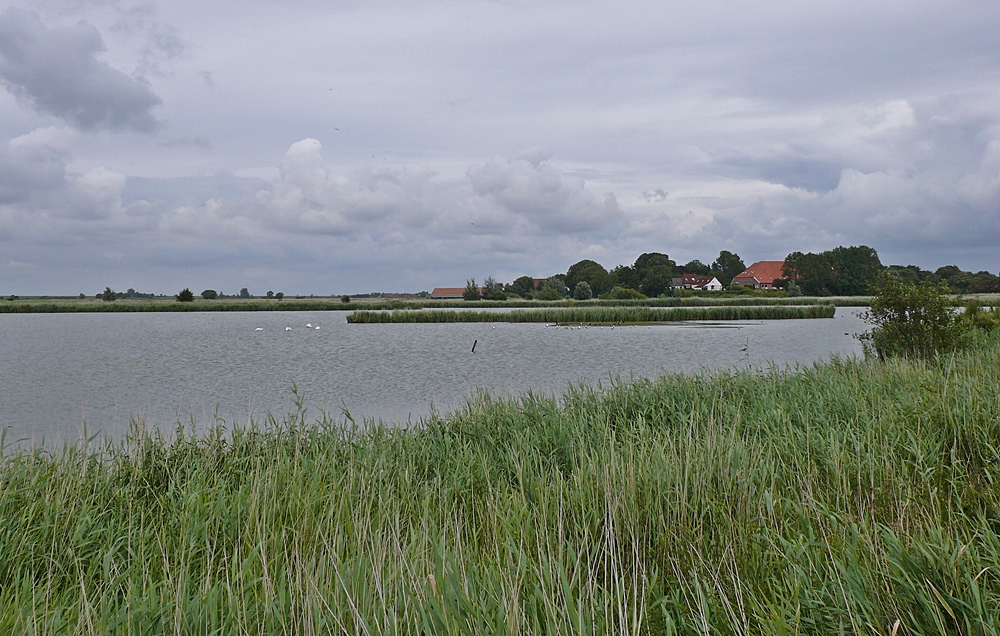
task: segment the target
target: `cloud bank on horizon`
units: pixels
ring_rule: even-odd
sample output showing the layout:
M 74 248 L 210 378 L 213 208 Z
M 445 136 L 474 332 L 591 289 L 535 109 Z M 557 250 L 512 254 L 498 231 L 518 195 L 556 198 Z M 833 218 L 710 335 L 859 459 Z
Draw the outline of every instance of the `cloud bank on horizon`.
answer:
M 1000 271 L 1000 4 L 976 2 L 705 3 L 496 3 L 282 4 L 40 0 L 16 3 L 0 14 L 0 293 L 94 293 L 106 286 L 172 293 L 181 287 L 307 293 L 419 290 L 492 275 L 502 280 L 555 273 L 586 257 L 613 267 L 647 251 L 665 251 L 678 260 L 712 260 L 721 248 L 738 252 L 747 262 L 853 244 L 873 245 L 886 262 Z

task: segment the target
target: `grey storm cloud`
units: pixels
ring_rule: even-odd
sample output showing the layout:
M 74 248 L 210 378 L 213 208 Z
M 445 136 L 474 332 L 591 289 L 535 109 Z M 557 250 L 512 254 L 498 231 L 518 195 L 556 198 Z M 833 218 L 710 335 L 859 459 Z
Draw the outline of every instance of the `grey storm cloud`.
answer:
M 701 186 L 690 186 L 670 199 L 669 206 L 635 224 L 635 234 L 670 233 L 687 251 L 706 244 L 725 244 L 738 237 L 744 249 L 776 259 L 793 250 L 817 250 L 850 243 L 872 244 L 892 257 L 911 259 L 915 248 L 937 259 L 959 247 L 967 258 L 990 262 L 989 268 L 996 269 L 996 246 L 1000 244 L 1000 116 L 990 95 L 894 102 L 860 110 L 832 133 L 808 143 L 774 144 L 759 148 L 748 147 L 748 154 L 735 159 L 724 154 L 700 167 L 695 178 L 705 180 Z
M 99 167 L 81 174 L 67 170 L 66 129 L 46 128 L 12 141 L 0 153 L 2 166 L 22 166 L 9 181 L 0 176 L 0 243 L 6 240 L 9 250 L 49 237 L 88 237 L 69 251 L 112 253 L 135 259 L 169 258 L 205 261 L 209 252 L 221 258 L 275 258 L 274 252 L 323 255 L 364 260 L 405 258 L 412 264 L 427 264 L 434 253 L 444 253 L 454 262 L 474 262 L 497 250 L 522 252 L 541 236 L 559 237 L 583 233 L 608 235 L 617 232 L 623 216 L 612 193 L 596 198 L 582 181 L 541 160 L 496 158 L 468 169 L 464 195 L 454 200 L 435 181 L 436 172 L 425 167 L 410 165 L 397 168 L 360 166 L 344 174 L 324 166 L 322 143 L 310 138 L 291 144 L 281 161 L 279 175 L 270 181 L 221 172 L 211 177 L 148 178 L 129 177 Z M 490 215 L 500 219 L 491 225 Z
M 11 92 L 41 112 L 56 116 L 81 129 L 133 130 L 139 132 L 153 132 L 159 125 L 150 110 L 163 103 L 143 78 L 129 76 L 95 57 L 105 50 L 100 32 L 92 25 L 82 21 L 71 27 L 47 27 L 37 13 L 10 7 L 0 14 L 0 78 Z

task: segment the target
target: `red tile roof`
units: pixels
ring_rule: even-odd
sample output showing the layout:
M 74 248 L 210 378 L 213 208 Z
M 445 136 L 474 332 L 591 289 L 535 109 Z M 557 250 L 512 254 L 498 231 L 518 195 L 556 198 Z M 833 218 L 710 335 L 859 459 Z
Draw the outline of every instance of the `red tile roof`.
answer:
M 683 274 L 682 279 L 682 284 L 687 287 L 698 289 L 702 289 L 703 288 L 714 280 L 714 277 L 710 276 L 703 276 L 689 273 L 687 274 Z
M 433 298 L 462 297 L 465 287 L 435 287 L 430 295 Z
M 759 261 L 746 268 L 742 273 L 733 278 L 733 282 L 737 284 L 750 285 L 755 284 L 772 286 L 775 280 L 783 278 L 782 269 L 785 261 Z

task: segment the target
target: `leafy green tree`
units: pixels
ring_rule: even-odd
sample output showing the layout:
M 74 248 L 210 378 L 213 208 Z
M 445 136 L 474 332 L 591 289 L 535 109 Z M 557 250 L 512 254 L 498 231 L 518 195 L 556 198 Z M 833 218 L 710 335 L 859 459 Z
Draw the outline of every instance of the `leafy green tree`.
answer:
M 641 292 L 648 297 L 652 298 L 657 297 L 668 292 L 671 288 L 673 278 L 675 277 L 676 271 L 674 267 L 666 265 L 656 265 L 648 269 L 642 283 Z
M 602 266 L 598 263 L 592 260 L 581 260 L 570 267 L 566 275 L 566 284 L 568 288 L 575 291 L 576 287 L 579 282 L 587 282 L 593 293 L 598 294 L 602 293 L 611 289 L 609 282 L 609 272 Z
M 239 294 L 239 298 L 243 299 L 247 299 L 251 298 L 251 296 L 247 288 L 246 289 L 245 287 L 240 290 Z
M 632 267 L 639 282 L 637 289 L 648 297 L 655 297 L 661 295 L 671 288 L 671 280 L 677 275 L 676 263 L 665 254 L 653 252 L 640 255 Z
M 877 284 L 884 269 L 882 265 L 876 250 L 864 245 L 847 247 L 837 247 L 827 253 L 829 261 L 833 269 L 833 287 L 831 291 L 838 295 L 865 295 L 871 286 Z
M 189 288 L 183 288 L 174 298 L 179 302 L 190 302 L 194 301 L 194 295 Z
M 215 299 L 218 297 L 218 293 L 215 290 L 207 289 L 200 294 L 205 299 Z
M 506 300 L 506 295 L 503 290 L 503 285 L 492 276 L 488 276 L 483 283 L 481 296 L 486 299 L 493 300 Z
M 594 296 L 590 285 L 585 280 L 581 280 L 574 286 L 573 297 L 576 300 L 589 300 Z
M 915 284 L 935 278 L 933 273 L 913 265 L 902 266 L 898 265 L 889 265 L 886 269 L 901 281 L 907 283 Z
M 463 292 L 463 299 L 467 301 L 475 301 L 480 300 L 481 296 L 480 290 L 476 282 L 475 278 L 467 279 L 467 282 Z
M 275 294 L 275 298 L 279 301 L 281 301 L 282 300 L 284 296 L 283 292 L 278 292 Z
M 746 266 L 741 258 L 736 254 L 723 249 L 711 266 L 712 275 L 717 278 L 724 287 L 729 287 L 733 278 L 743 272 L 746 268 Z
M 980 282 L 979 288 L 989 288 L 989 279 L 981 276 L 983 274 L 990 278 L 989 272 L 980 272 L 979 276 L 962 270 L 954 265 L 949 265 L 938 268 L 934 273 L 937 278 L 948 285 L 952 293 L 963 294 L 976 293 L 977 283 Z
M 712 271 L 711 267 L 703 263 L 699 260 L 696 259 L 689 262 L 681 267 L 682 273 L 695 274 L 701 276 L 707 276 L 712 275 Z
M 818 254 L 794 252 L 785 257 L 782 274 L 786 280 L 795 281 L 805 295 L 812 296 L 827 296 L 833 294 L 833 269 L 825 253 Z
M 619 265 L 611 271 L 609 277 L 613 279 L 612 290 L 616 285 L 625 288 L 638 289 L 641 284 L 641 279 L 638 273 L 632 266 Z
M 655 267 L 662 266 L 668 267 L 672 270 L 676 270 L 676 263 L 672 260 L 666 254 L 653 252 L 640 255 L 632 266 L 641 279 L 645 277 L 646 273 L 651 269 Z
M 1000 277 L 996 276 L 987 271 L 979 271 L 973 275 L 972 286 L 972 293 L 1000 293 Z
M 343 295 L 341 298 L 341 302 L 346 304 L 351 302 L 351 297 L 348 295 Z
M 270 290 L 269 289 L 266 293 L 266 298 L 271 299 L 275 298 L 274 297 L 274 292 Z
M 637 290 L 629 287 L 617 286 L 612 291 L 610 295 L 614 299 L 618 300 L 637 299 L 643 299 L 647 297 Z
M 546 279 L 537 293 L 535 297 L 541 300 L 556 300 L 565 298 L 569 292 L 565 282 L 565 277 L 562 275 L 554 275 Z
M 676 263 L 665 254 L 656 252 L 641 254 L 631 266 L 620 265 L 610 271 L 604 288 L 614 290 L 615 287 L 628 288 L 639 291 L 646 296 L 657 296 L 669 289 L 672 278 L 678 275 Z
M 783 268 L 783 275 L 786 280 L 794 280 L 806 295 L 824 296 L 833 294 L 838 295 L 861 295 L 878 282 L 884 269 L 875 250 L 867 246 L 839 247 L 819 254 L 794 252 L 786 257 Z
M 106 287 L 105 291 L 100 295 L 101 300 L 108 302 L 114 302 L 117 298 L 117 294 L 110 287 Z
M 882 360 L 894 357 L 928 360 L 941 353 L 946 353 L 960 348 L 967 343 L 970 329 L 965 321 L 959 320 L 954 311 L 947 284 L 926 281 L 918 285 L 901 281 L 894 275 L 884 274 L 881 279 L 881 285 L 870 290 L 873 296 L 869 311 L 862 315 L 865 321 L 874 326 L 871 331 L 860 336 L 866 356 L 876 357 Z
M 534 279 L 529 276 L 521 276 L 513 281 L 508 287 L 507 291 L 521 297 L 523 297 L 534 291 Z

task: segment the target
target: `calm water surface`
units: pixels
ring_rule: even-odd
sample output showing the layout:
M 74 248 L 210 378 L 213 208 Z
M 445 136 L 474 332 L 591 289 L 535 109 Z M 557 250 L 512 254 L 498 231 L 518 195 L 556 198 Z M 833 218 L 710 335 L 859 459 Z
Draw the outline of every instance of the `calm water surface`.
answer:
M 558 394 L 573 382 L 606 383 L 610 377 L 651 377 L 670 372 L 698 372 L 735 367 L 806 364 L 838 355 L 860 354 L 855 334 L 866 328 L 854 309 L 838 308 L 836 319 L 676 324 L 659 326 L 571 328 L 532 324 L 347 324 L 342 312 L 63 314 L 0 314 L 0 428 L 9 428 L 7 439 L 25 439 L 36 442 L 78 438 L 83 429 L 116 437 L 127 431 L 130 418 L 141 417 L 148 425 L 171 426 L 178 421 L 208 423 L 216 414 L 231 423 L 294 409 L 292 387 L 297 386 L 312 414 L 324 410 L 338 416 L 345 407 L 359 422 L 363 415 L 401 423 L 428 414 L 431 408 L 443 413 L 459 408 L 479 387 L 497 395 L 530 390 Z

